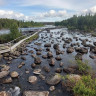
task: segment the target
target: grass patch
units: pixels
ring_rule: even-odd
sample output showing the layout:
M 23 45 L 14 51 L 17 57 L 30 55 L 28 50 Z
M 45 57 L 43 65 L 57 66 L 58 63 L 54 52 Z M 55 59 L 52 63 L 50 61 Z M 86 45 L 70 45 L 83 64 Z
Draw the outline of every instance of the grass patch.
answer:
M 40 35 L 36 34 L 35 35 L 26 40 L 26 42 L 29 42 L 37 39 L 39 36 Z

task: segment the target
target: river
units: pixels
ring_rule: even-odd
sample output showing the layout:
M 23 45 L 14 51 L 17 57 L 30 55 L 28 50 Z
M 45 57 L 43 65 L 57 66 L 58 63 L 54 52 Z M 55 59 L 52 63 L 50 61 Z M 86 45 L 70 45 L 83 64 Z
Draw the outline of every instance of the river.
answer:
M 20 76 L 19 77 L 18 79 L 13 79 L 13 82 L 9 84 L 2 84 L 2 86 L 0 86 L 0 90 L 7 90 L 7 91 L 13 86 L 17 86 L 21 89 L 21 93 L 20 96 L 21 96 L 22 92 L 26 90 L 43 91 L 48 91 L 50 92 L 49 96 L 72 96 L 72 94 L 70 92 L 64 91 L 66 89 L 62 89 L 61 84 L 62 83 L 57 84 L 55 87 L 55 91 L 51 92 L 49 90 L 50 85 L 46 84 L 44 80 L 40 79 L 41 78 L 37 75 L 35 75 L 38 79 L 36 83 L 37 84 L 30 84 L 28 81 L 28 77 L 34 75 L 33 72 L 34 68 L 31 68 L 31 64 L 34 63 L 34 58 L 30 55 L 32 55 L 32 53 L 30 53 L 30 50 L 33 50 L 34 53 L 33 54 L 36 54 L 36 48 L 39 49 L 41 48 L 42 49 L 41 53 L 42 54 L 37 56 L 40 57 L 42 61 L 43 62 L 39 65 L 37 65 L 35 69 L 39 69 L 38 68 L 42 70 L 41 73 L 42 74 L 47 77 L 50 73 L 51 74 L 55 73 L 56 68 L 62 68 L 60 69 L 66 68 L 71 65 L 75 65 L 74 63 L 75 59 L 75 55 L 78 53 L 75 51 L 69 54 L 66 51 L 69 46 L 70 48 L 70 44 L 72 43 L 76 43 L 78 42 L 80 45 L 80 47 L 84 47 L 81 43 L 83 42 L 79 39 L 83 39 L 82 40 L 88 39 L 87 42 L 87 44 L 92 44 L 93 46 L 93 42 L 96 42 L 96 37 L 93 37 L 89 34 L 82 34 L 78 32 L 67 32 L 69 31 L 65 28 L 60 28 L 62 29 L 54 29 L 49 32 L 51 33 L 47 33 L 47 31 L 44 31 L 39 34 L 39 38 L 38 39 L 33 41 L 29 44 L 26 47 L 27 51 L 24 51 L 28 54 L 26 55 L 20 55 L 17 59 L 13 59 L 10 65 L 10 72 L 15 70 L 16 71 L 18 72 Z M 54 44 L 58 43 L 60 48 L 60 50 L 64 51 L 64 54 L 60 54 L 59 56 L 63 59 L 59 61 L 55 60 L 55 66 L 53 67 L 49 65 L 49 60 L 51 59 L 43 59 L 42 56 L 47 54 L 46 48 L 43 45 L 47 43 L 51 43 L 50 51 L 52 52 L 54 59 L 57 55 L 56 56 L 56 52 L 53 47 Z M 96 71 L 96 59 L 93 59 L 89 57 L 90 53 L 91 55 L 95 55 L 93 53 L 89 51 L 90 48 L 88 47 L 86 47 L 88 50 L 88 53 L 83 55 L 83 61 L 86 60 L 88 61 L 88 65 L 92 67 L 92 70 Z M 62 38 L 71 38 L 73 42 L 66 44 L 66 48 L 63 48 L 64 40 L 63 42 Z M 44 66 L 47 66 L 50 70 L 49 74 L 48 72 L 47 74 L 43 69 Z M 21 68 L 20 69 L 17 67 L 21 62 L 25 62 L 25 65 Z M 0 63 L 2 66 L 2 64 L 6 64 L 7 62 L 6 60 L 2 60 Z M 63 67 L 61 67 L 59 66 L 60 62 L 62 62 L 64 63 Z M 66 73 L 62 71 L 60 74 L 62 75 L 66 75 Z M 30 71 L 29 72 L 27 75 L 25 72 L 26 69 Z M 21 58 L 22 56 L 26 58 L 26 60 L 22 60 Z M 76 41 L 77 40 L 73 38 L 76 37 L 78 38 L 78 41 Z M 42 45 L 37 45 L 34 43 L 39 43 Z M 78 45 L 73 46 L 76 47 L 78 47 Z M 61 33 L 63 33 L 62 37 L 61 34 Z

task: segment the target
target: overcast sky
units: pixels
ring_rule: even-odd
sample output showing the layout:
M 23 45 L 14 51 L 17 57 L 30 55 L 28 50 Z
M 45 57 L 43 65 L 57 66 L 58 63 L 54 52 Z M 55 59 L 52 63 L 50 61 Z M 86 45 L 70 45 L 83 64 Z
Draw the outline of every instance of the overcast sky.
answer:
M 89 13 L 94 14 L 96 13 L 96 0 L 0 0 L 0 18 L 8 18 L 22 20 L 31 20 L 40 22 L 43 21 L 49 21 L 47 22 L 56 21 L 60 21 L 68 18 L 73 16 L 74 15 L 82 15 L 80 14 L 84 15 Z

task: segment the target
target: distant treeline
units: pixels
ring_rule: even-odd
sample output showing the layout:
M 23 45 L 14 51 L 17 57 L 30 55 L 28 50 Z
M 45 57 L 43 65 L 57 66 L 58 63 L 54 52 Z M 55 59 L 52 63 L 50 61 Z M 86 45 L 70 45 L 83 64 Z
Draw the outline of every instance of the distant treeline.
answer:
M 75 15 L 72 17 L 66 20 L 64 20 L 60 22 L 55 22 L 55 25 L 58 26 L 63 26 L 67 27 L 67 28 L 72 30 L 73 29 L 77 29 L 90 32 L 95 30 L 96 28 L 96 14 L 94 15 L 89 15 L 91 14 L 84 16 L 80 15 L 82 16 L 77 16 Z
M 43 24 L 41 23 L 30 21 L 25 21 L 27 22 L 24 21 L 11 19 L 0 19 L 0 29 L 1 29 L 5 28 L 4 29 L 8 28 L 8 29 L 13 25 L 11 24 L 15 23 L 19 26 L 17 27 L 34 27 L 43 26 Z

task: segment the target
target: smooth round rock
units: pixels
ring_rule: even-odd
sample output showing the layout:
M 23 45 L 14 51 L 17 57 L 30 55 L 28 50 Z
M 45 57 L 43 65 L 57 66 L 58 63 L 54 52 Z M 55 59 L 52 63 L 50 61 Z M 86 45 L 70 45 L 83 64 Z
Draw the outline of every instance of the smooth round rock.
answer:
M 19 76 L 18 72 L 14 71 L 10 73 L 10 74 L 12 78 L 17 78 Z
M 30 76 L 28 80 L 29 82 L 33 84 L 36 83 L 37 79 L 37 77 L 35 76 Z

